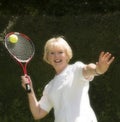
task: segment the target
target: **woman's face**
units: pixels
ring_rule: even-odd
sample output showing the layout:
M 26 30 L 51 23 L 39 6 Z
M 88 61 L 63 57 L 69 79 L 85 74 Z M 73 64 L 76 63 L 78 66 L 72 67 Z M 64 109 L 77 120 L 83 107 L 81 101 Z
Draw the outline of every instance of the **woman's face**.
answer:
M 47 58 L 48 58 L 49 62 L 53 67 L 56 71 L 58 73 L 62 71 L 67 65 L 68 56 L 67 55 L 65 49 L 61 46 L 54 46 L 50 47 Z

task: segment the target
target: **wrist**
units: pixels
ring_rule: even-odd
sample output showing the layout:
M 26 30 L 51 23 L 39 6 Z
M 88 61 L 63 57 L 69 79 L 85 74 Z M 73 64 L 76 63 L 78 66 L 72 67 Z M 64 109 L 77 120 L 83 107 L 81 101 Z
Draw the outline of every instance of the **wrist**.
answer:
M 95 75 L 98 76 L 103 74 L 101 73 L 100 73 L 96 70 L 98 69 L 95 69 Z

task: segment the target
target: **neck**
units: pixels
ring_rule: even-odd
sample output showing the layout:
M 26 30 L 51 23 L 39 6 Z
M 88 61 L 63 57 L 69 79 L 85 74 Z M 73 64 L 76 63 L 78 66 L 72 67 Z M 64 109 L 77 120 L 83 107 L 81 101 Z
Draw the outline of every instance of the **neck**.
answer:
M 61 73 L 68 65 L 69 64 L 65 65 L 55 69 L 57 75 Z

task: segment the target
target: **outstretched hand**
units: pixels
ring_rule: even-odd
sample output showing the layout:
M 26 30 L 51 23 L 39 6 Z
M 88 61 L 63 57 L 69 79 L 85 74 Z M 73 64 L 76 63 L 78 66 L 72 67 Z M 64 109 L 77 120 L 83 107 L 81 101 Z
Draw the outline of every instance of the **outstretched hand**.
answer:
M 110 65 L 114 60 L 114 56 L 110 55 L 112 54 L 108 52 L 101 52 L 99 58 L 98 62 L 96 62 L 96 71 L 98 74 L 102 74 L 106 72 L 108 69 Z

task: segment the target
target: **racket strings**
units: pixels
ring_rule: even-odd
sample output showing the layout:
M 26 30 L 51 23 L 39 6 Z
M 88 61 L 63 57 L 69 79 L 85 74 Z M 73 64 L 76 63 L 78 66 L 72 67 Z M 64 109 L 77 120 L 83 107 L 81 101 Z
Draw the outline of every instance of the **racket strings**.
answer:
M 15 43 L 11 43 L 8 37 L 6 40 L 6 42 L 7 48 L 11 55 L 12 55 L 18 60 L 22 62 L 26 62 L 28 60 L 34 55 L 34 50 L 35 52 L 34 46 L 31 40 L 27 40 L 27 39 L 19 35 L 17 35 L 18 37 L 18 41 Z

